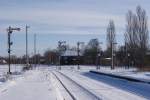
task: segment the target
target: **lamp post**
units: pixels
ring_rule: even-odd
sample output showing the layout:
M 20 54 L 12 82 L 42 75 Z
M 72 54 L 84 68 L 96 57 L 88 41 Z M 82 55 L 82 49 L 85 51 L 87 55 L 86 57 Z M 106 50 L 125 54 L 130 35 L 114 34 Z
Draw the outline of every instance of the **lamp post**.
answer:
M 29 63 L 28 50 L 28 28 L 30 28 L 30 27 L 26 25 L 25 29 L 26 31 L 26 67 L 28 67 Z
M 127 54 L 128 60 L 128 68 L 129 70 L 130 62 L 130 53 Z
M 20 31 L 20 28 L 12 28 L 10 25 L 8 29 L 7 28 L 8 36 L 8 54 L 9 58 L 8 63 L 9 71 L 8 69 L 8 74 L 11 74 L 10 65 L 10 58 L 11 50 L 11 46 L 13 43 L 11 40 L 11 35 L 13 31 Z
M 96 68 L 97 70 L 100 69 L 99 63 L 100 59 L 99 57 L 101 56 L 100 52 L 98 50 L 96 60 Z
M 36 67 L 37 60 L 36 49 L 36 34 L 34 34 L 34 60 L 33 64 L 34 62 L 34 67 Z
M 112 54 L 111 57 L 112 55 L 111 60 L 111 69 L 114 69 L 114 55 L 115 57 L 114 50 L 114 46 L 118 43 L 112 42 L 112 51 L 111 49 Z
M 79 71 L 80 67 L 79 65 L 80 61 L 80 45 L 85 43 L 83 42 L 77 42 L 77 57 L 78 55 L 77 60 L 78 66 L 77 68 Z
M 96 67 L 97 71 L 99 68 L 100 70 L 99 63 L 100 58 L 99 58 L 101 55 L 101 51 L 100 53 L 99 48 L 100 44 L 104 44 L 101 42 L 100 41 L 97 45 L 97 49 L 96 53 L 97 51 L 96 63 Z
M 129 70 L 130 62 L 130 56 L 131 56 L 128 49 L 127 44 L 126 42 L 125 44 L 125 48 L 126 58 L 126 62 L 127 64 L 125 68 L 128 68 Z
M 59 54 L 59 68 L 61 71 L 61 54 L 62 50 L 61 49 L 64 44 L 65 47 L 66 41 L 58 41 Z

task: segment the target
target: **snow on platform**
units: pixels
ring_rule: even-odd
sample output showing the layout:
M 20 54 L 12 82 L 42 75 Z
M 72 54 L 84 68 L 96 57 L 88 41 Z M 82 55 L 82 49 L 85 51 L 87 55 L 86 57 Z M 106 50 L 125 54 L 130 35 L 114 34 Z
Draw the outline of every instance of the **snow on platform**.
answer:
M 56 100 L 56 98 L 53 87 L 48 77 L 47 77 L 48 75 L 42 71 L 34 70 L 30 71 L 29 71 L 25 73 L 21 77 L 7 81 L 7 82 L 0 85 L 0 100 Z
M 3 81 L 4 83 L 7 79 L 6 78 L 7 76 L 6 75 L 8 71 L 8 65 L 0 65 L 0 85 Z M 17 65 L 13 64 L 15 65 L 11 65 L 10 69 L 11 67 L 11 72 L 14 74 L 20 74 L 22 70 L 23 66 L 24 65 L 15 64 Z

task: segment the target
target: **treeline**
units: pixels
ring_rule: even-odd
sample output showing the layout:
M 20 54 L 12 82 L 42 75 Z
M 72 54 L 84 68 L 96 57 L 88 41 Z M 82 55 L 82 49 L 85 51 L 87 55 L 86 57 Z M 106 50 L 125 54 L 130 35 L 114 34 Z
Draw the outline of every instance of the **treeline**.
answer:
M 80 59 L 80 64 L 94 64 L 111 65 L 111 59 L 114 58 L 113 61 L 115 66 L 136 66 L 141 68 L 150 65 L 149 44 L 149 40 L 148 21 L 148 17 L 145 10 L 139 6 L 137 6 L 135 12 L 129 10 L 126 15 L 126 22 L 124 36 L 124 45 L 120 46 L 116 46 L 118 45 L 116 37 L 116 33 L 115 24 L 113 20 L 110 20 L 108 26 L 106 30 L 106 35 L 107 49 L 103 51 L 100 45 L 101 43 L 97 40 L 99 39 L 91 39 L 87 45 L 83 48 L 81 48 L 83 52 L 81 53 L 83 54 Z
M 119 47 L 117 41 L 116 37 L 116 33 L 115 22 L 111 19 L 108 24 L 108 26 L 106 30 L 106 38 L 107 46 L 106 50 L 102 50 L 101 43 L 98 39 L 91 39 L 85 46 L 80 48 L 79 52 L 83 55 L 80 56 L 80 64 L 99 65 L 108 65 L 110 66 L 112 61 L 111 61 L 113 57 L 113 60 L 114 66 L 136 66 L 140 68 L 142 68 L 150 65 L 149 45 L 149 40 L 148 21 L 148 17 L 145 10 L 139 6 L 137 6 L 135 12 L 131 11 L 128 11 L 126 15 L 126 22 L 124 36 L 124 45 L 120 46 Z M 29 57 L 30 59 L 30 63 L 52 64 L 59 64 L 60 54 L 61 53 L 68 49 L 76 50 L 77 52 L 77 47 L 74 47 L 70 48 L 69 46 L 65 46 L 63 45 L 62 49 L 60 52 L 61 47 L 57 48 L 54 50 L 47 50 L 43 55 L 37 54 L 31 57 Z M 11 63 L 25 63 L 26 61 L 25 56 L 19 58 L 15 56 L 11 56 Z M 5 58 L 6 60 L 7 62 L 7 58 Z M 12 60 L 15 59 L 14 61 Z

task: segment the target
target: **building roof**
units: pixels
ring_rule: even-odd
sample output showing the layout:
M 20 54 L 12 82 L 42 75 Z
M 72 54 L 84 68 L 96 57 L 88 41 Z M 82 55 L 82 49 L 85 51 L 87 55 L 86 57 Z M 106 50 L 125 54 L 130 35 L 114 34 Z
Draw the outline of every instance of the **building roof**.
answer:
M 0 63 L 4 64 L 7 63 L 6 60 L 2 59 L 0 59 Z

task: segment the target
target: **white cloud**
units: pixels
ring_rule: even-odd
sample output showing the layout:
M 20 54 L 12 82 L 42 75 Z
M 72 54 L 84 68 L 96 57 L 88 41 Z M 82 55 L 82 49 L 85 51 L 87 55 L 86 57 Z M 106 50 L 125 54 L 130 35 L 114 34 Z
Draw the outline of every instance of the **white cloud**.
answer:
M 96 33 L 94 34 L 104 33 L 108 24 L 109 20 L 109 19 L 113 19 L 115 23 L 116 27 L 116 30 L 119 30 L 120 35 L 121 31 L 125 29 L 125 12 L 127 12 L 128 8 L 135 8 L 137 4 L 136 0 L 132 1 L 126 0 L 128 1 L 124 1 L 116 0 L 116 2 L 107 0 L 102 2 L 97 0 L 92 1 L 90 0 L 74 1 L 70 1 L 64 0 L 66 1 L 58 1 L 54 3 L 53 1 L 53 3 L 49 1 L 42 2 L 38 1 L 38 3 L 33 4 L 33 2 L 31 2 L 30 6 L 27 6 L 28 1 L 27 3 L 26 1 L 24 6 L 21 2 L 19 4 L 15 3 L 17 5 L 12 9 L 8 9 L 9 7 L 6 9 L 0 9 L 0 20 L 4 20 L 5 22 L 4 23 L 0 23 L 0 33 L 4 33 L 5 29 L 8 25 L 19 26 L 24 27 L 26 23 L 27 24 L 31 25 L 32 29 L 31 28 L 32 32 L 47 33 L 66 33 L 75 34 L 79 33 L 83 34 Z M 124 5 L 118 5 L 122 3 L 124 3 Z M 139 4 L 142 1 L 138 0 Z M 142 3 L 142 5 L 147 5 L 143 3 Z M 33 7 L 30 7 L 32 3 Z M 89 27 L 87 28 L 81 28 L 83 27 Z M 104 6 L 104 4 L 108 4 Z M 45 5 L 46 7 L 43 6 Z M 88 8 L 83 8 L 86 7 Z
M 35 10 L 28 10 L 30 11 L 22 10 L 17 10 L 14 12 L 7 13 L 7 11 L 0 11 L 2 15 L 0 17 L 1 20 L 8 20 L 14 21 L 13 25 L 14 24 L 16 20 L 17 24 L 19 21 L 22 25 L 24 23 L 28 23 L 34 26 L 36 30 L 39 29 L 40 31 L 42 30 L 38 28 L 42 28 L 46 29 L 42 31 L 52 32 L 49 29 L 49 28 L 54 31 L 55 29 L 55 33 L 57 33 L 56 31 L 63 33 L 63 32 L 60 31 L 67 31 L 66 33 L 70 32 L 66 30 L 70 29 L 68 30 L 72 29 L 72 30 L 71 34 L 76 28 L 77 27 L 83 26 L 96 27 L 102 28 L 100 27 L 106 27 L 108 23 L 109 19 L 113 19 L 115 21 L 116 25 L 116 27 L 121 27 L 125 26 L 121 23 L 124 23 L 124 16 L 120 15 L 104 14 L 96 12 L 85 11 L 69 10 L 45 10 L 47 9 L 42 10 L 36 9 L 38 10 L 33 9 Z M 54 29 L 50 28 L 53 27 Z M 46 28 L 43 27 L 45 26 Z M 74 33 L 76 33 L 75 31 Z M 79 31 L 78 33 L 80 33 Z M 40 27 L 37 27 L 38 26 Z M 62 29 L 63 28 L 65 29 Z

